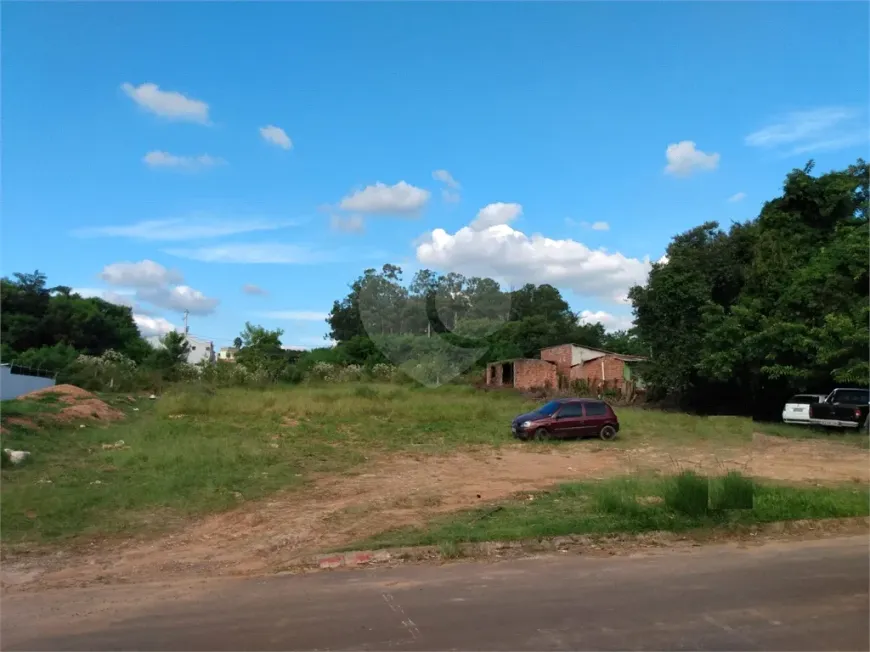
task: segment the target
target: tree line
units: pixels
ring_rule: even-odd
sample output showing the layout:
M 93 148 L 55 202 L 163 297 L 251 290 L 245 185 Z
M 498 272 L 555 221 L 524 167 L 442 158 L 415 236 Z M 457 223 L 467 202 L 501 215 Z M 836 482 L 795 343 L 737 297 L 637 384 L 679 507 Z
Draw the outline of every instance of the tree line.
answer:
M 282 344 L 283 331 L 247 323 L 236 341 L 238 364 L 277 380 L 297 380 L 319 362 L 370 367 L 399 359 L 448 360 L 434 371 L 441 374 L 466 361 L 477 370 L 490 361 L 537 356 L 541 348 L 568 342 L 650 358 L 641 370 L 653 400 L 669 400 L 686 409 L 716 412 L 729 411 L 773 417 L 789 394 L 808 391 L 824 393 L 836 385 L 867 385 L 870 374 L 870 312 L 868 290 L 868 168 L 864 161 L 814 177 L 812 163 L 787 175 L 781 195 L 765 203 L 758 217 L 723 228 L 709 221 L 672 238 L 665 262 L 653 264 L 647 282 L 629 290 L 635 325 L 626 331 L 606 332 L 601 324 L 582 323 L 556 288 L 546 284 L 504 290 L 492 279 L 420 270 L 406 283 L 402 269 L 394 264 L 367 270 L 349 285 L 347 296 L 335 301 L 326 321 L 334 345 L 303 352 L 285 350 Z M 25 365 L 59 370 L 72 368 L 79 355 L 98 356 L 111 349 L 170 378 L 187 356 L 183 334 L 169 334 L 157 351 L 138 334 L 130 308 L 76 295 L 66 286 L 49 287 L 43 274 L 38 272 L 0 281 L 0 357 Z

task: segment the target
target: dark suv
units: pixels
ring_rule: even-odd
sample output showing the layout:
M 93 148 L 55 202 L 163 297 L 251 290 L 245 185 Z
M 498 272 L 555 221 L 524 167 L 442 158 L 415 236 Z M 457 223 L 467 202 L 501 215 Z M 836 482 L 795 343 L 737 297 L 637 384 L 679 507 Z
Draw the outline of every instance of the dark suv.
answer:
M 614 439 L 619 429 L 619 420 L 610 405 L 601 400 L 570 398 L 553 400 L 532 412 L 520 415 L 513 420 L 511 428 L 513 435 L 521 440 L 597 436 L 604 440 Z

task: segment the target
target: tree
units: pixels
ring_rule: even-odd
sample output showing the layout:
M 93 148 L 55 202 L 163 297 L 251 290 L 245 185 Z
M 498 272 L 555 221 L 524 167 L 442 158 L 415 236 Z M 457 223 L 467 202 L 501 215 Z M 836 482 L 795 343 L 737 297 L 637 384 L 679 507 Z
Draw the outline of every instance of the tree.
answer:
M 282 372 L 288 363 L 288 356 L 282 347 L 281 340 L 283 333 L 282 329 L 268 330 L 261 326 L 246 322 L 245 327 L 239 337 L 242 343 L 236 356 L 236 362 L 251 371 L 261 370 L 275 377 Z
M 184 333 L 176 331 L 170 331 L 161 338 L 161 346 L 155 348 L 152 353 L 149 360 L 150 366 L 165 372 L 169 372 L 176 369 L 182 364 L 187 362 L 190 351 L 190 345 Z
M 757 219 L 732 226 L 727 233 L 711 222 L 676 237 L 668 249 L 669 263 L 653 266 L 647 285 L 631 289 L 638 336 L 651 347 L 652 359 L 645 378 L 659 394 L 677 393 L 686 405 L 698 407 L 715 399 L 767 417 L 777 413 L 788 394 L 806 391 L 826 392 L 836 383 L 868 384 L 870 337 L 868 329 L 868 167 L 862 159 L 854 165 L 813 178 L 812 163 L 787 175 L 781 196 L 765 203 Z

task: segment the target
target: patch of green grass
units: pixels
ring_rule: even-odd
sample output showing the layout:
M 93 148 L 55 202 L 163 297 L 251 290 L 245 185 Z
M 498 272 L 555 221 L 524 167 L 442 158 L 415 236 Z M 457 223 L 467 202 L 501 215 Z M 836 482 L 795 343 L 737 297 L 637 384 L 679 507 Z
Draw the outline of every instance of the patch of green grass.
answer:
M 63 405 L 59 400 L 58 395 L 53 393 L 47 393 L 37 397 L 26 399 L 17 399 L 7 400 L 0 402 L 0 418 L 13 417 L 20 417 L 31 418 L 40 414 L 47 413 L 55 413 L 62 409 Z
M 512 418 L 539 405 L 511 392 L 480 392 L 469 386 L 424 387 L 371 383 L 209 389 L 196 384 L 176 387 L 153 402 L 145 399 L 130 403 L 126 395 L 100 395 L 103 400 L 128 413 L 127 421 L 89 425 L 85 428 L 8 429 L 1 447 L 32 451 L 27 466 L 2 469 L 3 490 L 0 531 L 4 542 L 34 542 L 168 527 L 192 516 L 223 510 L 280 490 L 300 487 L 316 473 L 344 473 L 380 452 L 439 454 L 480 447 L 496 448 L 513 442 L 508 428 Z M 633 408 L 617 408 L 622 427 L 618 441 L 579 446 L 698 445 L 744 445 L 751 441 L 752 421 L 731 417 L 700 417 Z M 652 526 L 664 517 L 626 502 L 623 494 L 611 496 L 596 492 L 594 501 L 610 502 Z M 7 404 L 31 414 L 63 407 L 54 400 L 4 402 L 0 410 L 9 415 Z M 116 450 L 102 448 L 121 439 L 125 444 Z
M 848 431 L 782 423 L 753 423 L 754 431 L 767 435 L 792 439 L 816 439 L 846 444 L 866 449 L 870 448 L 870 438 L 865 430 Z
M 684 531 L 701 528 L 720 528 L 799 519 L 817 519 L 868 515 L 870 494 L 867 487 L 832 488 L 804 487 L 758 484 L 737 474 L 711 480 L 709 493 L 729 496 L 728 500 L 743 500 L 748 487 L 752 488 L 751 509 L 727 509 L 701 502 L 708 490 L 706 477 L 685 473 L 675 477 L 622 477 L 599 482 L 564 484 L 551 491 L 501 504 L 499 510 L 490 507 L 437 518 L 424 528 L 406 528 L 389 531 L 353 545 L 353 549 L 402 546 L 433 545 L 444 546 L 446 541 L 452 543 L 528 539 L 567 535 L 635 533 L 654 531 Z

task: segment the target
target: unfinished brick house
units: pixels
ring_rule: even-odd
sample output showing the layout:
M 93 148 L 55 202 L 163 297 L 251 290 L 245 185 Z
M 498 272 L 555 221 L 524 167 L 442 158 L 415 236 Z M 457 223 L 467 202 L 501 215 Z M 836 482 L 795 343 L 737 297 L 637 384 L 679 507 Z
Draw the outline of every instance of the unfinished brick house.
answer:
M 506 360 L 489 364 L 486 369 L 486 385 L 501 387 L 512 387 L 518 389 L 527 389 L 548 387 L 555 388 L 559 385 L 556 365 L 552 362 L 544 360 L 519 358 L 521 359 Z
M 643 383 L 637 373 L 636 364 L 647 359 L 643 357 L 624 355 L 590 347 L 573 344 L 564 344 L 546 348 L 541 351 L 541 359 L 555 363 L 558 376 L 558 387 L 567 387 L 571 381 L 585 381 L 593 388 L 613 388 L 624 392 L 643 389 Z

